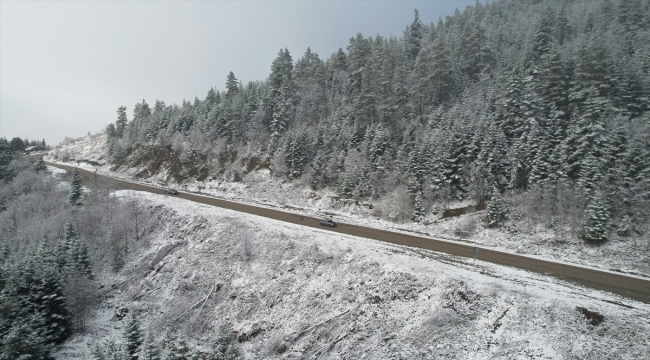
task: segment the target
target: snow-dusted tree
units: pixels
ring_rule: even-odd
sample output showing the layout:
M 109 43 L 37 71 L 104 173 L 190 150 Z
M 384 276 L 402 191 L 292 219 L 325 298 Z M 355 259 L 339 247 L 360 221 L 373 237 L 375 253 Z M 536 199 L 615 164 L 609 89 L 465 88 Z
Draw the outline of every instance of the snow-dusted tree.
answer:
M 49 352 L 52 347 L 39 333 L 35 328 L 34 324 L 28 319 L 17 319 L 11 326 L 9 330 L 2 340 L 2 348 L 0 352 L 0 360 L 35 359 L 45 359 L 49 358 Z
M 212 346 L 212 352 L 210 360 L 237 360 L 242 359 L 242 357 L 238 350 L 236 342 L 232 335 L 226 327 L 222 327 L 219 331 L 219 333 L 215 341 Z
M 34 170 L 39 171 L 46 171 L 47 169 L 47 167 L 44 162 L 42 157 L 35 163 L 34 168 Z
M 271 102 L 272 106 L 270 114 L 271 116 L 270 129 L 274 137 L 277 137 L 286 130 L 294 115 L 294 84 L 292 75 L 293 69 L 293 62 L 288 50 L 286 48 L 279 52 L 277 57 L 272 64 L 272 71 L 269 77 L 269 87 L 271 91 Z
M 0 181 L 7 181 L 12 179 L 14 172 L 10 164 L 12 160 L 13 156 L 13 152 L 9 144 L 5 138 L 0 138 Z
M 497 122 L 507 138 L 519 138 L 523 132 L 524 120 L 522 98 L 523 86 L 520 80 L 520 75 L 514 70 L 508 77 L 508 81 L 499 101 L 498 100 Z
M 178 337 L 171 342 L 171 343 L 167 345 L 162 355 L 161 360 L 186 360 L 190 357 L 191 353 L 189 348 L 185 339 L 181 337 Z
M 108 243 L 111 254 L 112 254 L 111 265 L 112 270 L 117 273 L 121 270 L 124 264 L 124 252 L 122 247 L 118 239 L 113 234 L 112 230 L 109 230 L 107 238 Z
M 504 205 L 499 191 L 496 185 L 494 184 L 491 197 L 487 207 L 487 223 L 489 227 L 497 227 L 502 224 L 506 217 L 506 210 Z
M 154 338 L 152 333 L 148 333 L 144 339 L 138 354 L 138 360 L 161 360 L 160 354 L 160 350 L 157 345 Z
M 115 123 L 115 127 L 116 135 L 121 138 L 124 134 L 124 131 L 126 127 L 128 121 L 126 111 L 126 107 L 124 106 L 120 106 L 117 111 L 118 117 Z
M 80 275 L 82 275 L 92 280 L 92 269 L 88 254 L 87 244 L 84 240 L 76 236 L 71 239 L 70 244 L 70 248 L 68 252 L 68 256 L 67 265 L 69 272 L 74 272 Z
M 151 115 L 151 110 L 149 106 L 144 99 L 143 99 L 141 103 L 137 103 L 134 107 L 134 112 L 133 121 L 135 122 L 143 119 Z
M 139 320 L 135 314 L 135 311 L 130 311 L 130 314 L 126 323 L 124 327 L 123 336 L 126 351 L 130 360 L 139 360 L 139 354 L 143 341 L 143 337 L 142 333 L 140 329 L 140 325 Z
M 416 8 L 414 11 L 414 19 L 412 23 L 408 28 L 406 39 L 406 48 L 405 52 L 411 68 L 413 67 L 417 58 L 421 48 L 422 34 L 422 29 L 423 25 L 419 18 L 419 13 Z
M 91 360 L 106 360 L 106 356 L 101 346 L 97 345 L 93 345 L 90 351 L 89 358 Z
M 552 10 L 548 8 L 543 11 L 543 13 L 536 25 L 532 43 L 533 61 L 537 61 L 549 52 L 552 46 L 553 38 L 553 32 L 554 24 Z
M 465 73 L 472 79 L 478 80 L 480 74 L 488 71 L 492 60 L 492 56 L 486 42 L 485 31 L 479 24 L 475 24 L 475 25 L 465 38 L 463 42 L 467 45 L 463 49 L 465 61 L 464 68 Z
M 70 205 L 79 205 L 82 194 L 81 183 L 81 177 L 77 168 L 75 167 L 73 171 L 71 180 L 70 185 L 70 192 L 67 200 Z
M 229 73 L 227 77 L 226 86 L 226 91 L 227 89 L 226 96 L 228 98 L 232 98 L 238 91 L 239 90 L 238 85 L 238 81 L 235 76 L 233 72 L 229 72 Z
M 296 131 L 286 135 L 284 153 L 285 157 L 285 163 L 288 169 L 288 176 L 295 179 L 301 177 L 306 159 L 306 142 L 304 134 L 300 131 Z
M 66 222 L 64 229 L 64 237 L 59 242 L 57 246 L 56 255 L 56 259 L 58 267 L 60 272 L 64 273 L 67 269 L 69 258 L 69 254 L 73 244 L 74 239 L 76 239 L 77 235 L 72 223 Z
M 595 190 L 590 193 L 584 213 L 584 223 L 582 231 L 582 235 L 585 240 L 592 241 L 602 241 L 607 240 L 609 233 L 608 227 L 609 219 L 609 215 L 607 209 L 604 205 L 601 194 Z
M 320 188 L 326 185 L 329 181 L 329 176 L 327 167 L 329 160 L 328 156 L 322 151 L 318 151 L 311 165 L 310 178 L 310 182 L 313 188 L 316 189 Z

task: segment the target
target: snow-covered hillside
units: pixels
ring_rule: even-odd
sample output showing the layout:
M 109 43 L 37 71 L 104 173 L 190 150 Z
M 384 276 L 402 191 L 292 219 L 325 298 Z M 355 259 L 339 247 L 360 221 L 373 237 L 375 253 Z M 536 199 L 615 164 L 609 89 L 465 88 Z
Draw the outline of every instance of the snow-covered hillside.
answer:
M 549 277 L 464 258 L 388 245 L 371 240 L 336 234 L 199 204 L 172 197 L 119 190 L 118 196 L 136 197 L 140 203 L 158 212 L 158 218 L 163 225 L 149 240 L 152 246 L 130 255 L 125 269 L 116 275 L 98 279 L 106 288 L 105 300 L 89 319 L 86 333 L 74 336 L 55 353 L 58 359 L 81 358 L 89 353 L 90 345 L 121 339 L 123 323 L 115 314 L 126 308 L 139 314 L 142 323 L 160 339 L 163 328 L 168 325 L 186 329 L 193 347 L 204 348 L 222 326 L 230 327 L 238 340 L 238 346 L 246 358 L 273 358 L 428 359 L 433 357 L 472 359 L 503 358 L 643 358 L 649 355 L 650 305 L 589 289 Z M 602 323 L 592 326 L 579 308 L 605 316 Z
M 650 276 L 650 241 L 647 236 L 633 240 L 614 237 L 604 244 L 590 245 L 575 236 L 568 236 L 559 242 L 553 230 L 540 227 L 531 232 L 528 223 L 513 221 L 507 230 L 486 228 L 484 220 L 485 210 L 456 217 L 443 218 L 430 216 L 427 222 L 417 223 L 412 222 L 398 223 L 377 214 L 377 208 L 390 209 L 391 203 L 385 200 L 381 203 L 358 203 L 340 200 L 332 191 L 313 191 L 298 181 L 290 182 L 273 177 L 267 168 L 247 172 L 244 166 L 240 171 L 244 174 L 238 182 L 222 177 L 211 177 L 201 182 L 191 178 L 179 183 L 174 181 L 166 168 L 151 176 L 136 176 L 143 173 L 141 168 L 135 167 L 113 171 L 104 159 L 106 136 L 99 133 L 64 143 L 55 149 L 46 157 L 47 161 L 78 165 L 110 176 L 154 185 L 174 187 L 183 190 L 263 206 L 285 209 L 310 215 L 333 217 L 335 221 L 359 224 L 395 231 L 402 231 L 465 242 L 506 251 L 574 263 L 646 277 Z M 463 207 L 468 204 L 456 204 Z

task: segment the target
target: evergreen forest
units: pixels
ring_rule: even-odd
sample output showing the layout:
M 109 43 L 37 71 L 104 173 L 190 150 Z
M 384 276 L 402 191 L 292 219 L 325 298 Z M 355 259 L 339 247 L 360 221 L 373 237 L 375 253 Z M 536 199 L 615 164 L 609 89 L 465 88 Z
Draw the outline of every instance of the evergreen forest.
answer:
M 544 208 L 535 211 L 545 215 L 546 226 L 560 226 L 568 218 L 561 214 L 562 198 L 571 198 L 571 211 L 582 225 L 577 235 L 588 241 L 605 241 L 612 231 L 625 235 L 644 232 L 638 225 L 648 221 L 650 139 L 648 91 L 650 87 L 650 0 L 504 0 L 475 4 L 431 24 L 421 22 L 418 10 L 400 38 L 355 34 L 345 47 L 324 58 L 308 49 L 300 56 L 280 48 L 267 79 L 243 84 L 229 71 L 223 90 L 211 88 L 205 97 L 170 105 L 159 99 L 151 107 L 145 100 L 136 104 L 130 120 L 124 107 L 119 107 L 117 121 L 106 128 L 109 139 L 107 152 L 114 167 L 128 166 L 157 152 L 178 151 L 181 164 L 200 163 L 206 174 L 223 174 L 228 162 L 256 162 L 271 169 L 274 176 L 300 182 L 315 189 L 333 189 L 342 199 L 367 200 L 394 198 L 410 209 L 395 219 L 399 221 L 418 221 L 456 201 L 472 200 L 480 204 L 492 202 L 489 223 L 497 226 L 507 214 L 507 201 L 495 206 L 504 195 L 515 203 L 544 197 Z

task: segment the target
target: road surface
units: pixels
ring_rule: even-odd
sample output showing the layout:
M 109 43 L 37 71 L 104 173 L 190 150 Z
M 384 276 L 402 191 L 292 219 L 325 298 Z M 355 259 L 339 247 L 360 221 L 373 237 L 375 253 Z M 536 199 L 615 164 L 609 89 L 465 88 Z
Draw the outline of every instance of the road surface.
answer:
M 177 197 L 196 202 L 287 222 L 355 236 L 363 237 L 399 245 L 429 250 L 467 257 L 475 257 L 480 260 L 551 275 L 596 289 L 610 292 L 650 304 L 650 280 L 596 269 L 534 258 L 470 245 L 462 244 L 431 238 L 342 223 L 337 223 L 338 227 L 332 228 L 320 226 L 319 219 L 298 214 L 220 199 L 212 197 L 183 192 L 179 192 Z M 110 180 L 116 187 L 162 194 L 164 189 L 152 186 L 135 183 L 96 174 L 90 171 L 79 168 L 80 175 L 87 178 L 95 176 Z M 71 172 L 74 167 L 65 165 L 46 162 L 47 165 L 57 167 Z

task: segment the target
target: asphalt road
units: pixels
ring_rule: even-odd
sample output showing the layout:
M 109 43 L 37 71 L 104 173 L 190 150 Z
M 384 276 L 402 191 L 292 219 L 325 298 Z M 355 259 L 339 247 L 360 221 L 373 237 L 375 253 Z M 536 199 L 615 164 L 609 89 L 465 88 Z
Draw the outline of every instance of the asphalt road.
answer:
M 178 197 L 192 201 L 296 224 L 318 228 L 324 230 L 368 238 L 394 244 L 446 253 L 466 257 L 475 257 L 480 260 L 551 275 L 592 288 L 610 292 L 650 304 L 650 280 L 621 274 L 546 260 L 479 247 L 425 237 L 342 223 L 334 228 L 320 226 L 319 219 L 298 214 L 189 193 L 179 192 Z M 117 188 L 130 189 L 162 194 L 165 189 L 130 182 L 100 175 L 95 175 L 99 178 L 107 179 Z M 92 178 L 95 174 L 80 167 L 79 171 L 83 178 Z M 60 164 L 46 163 L 71 172 L 74 167 Z

